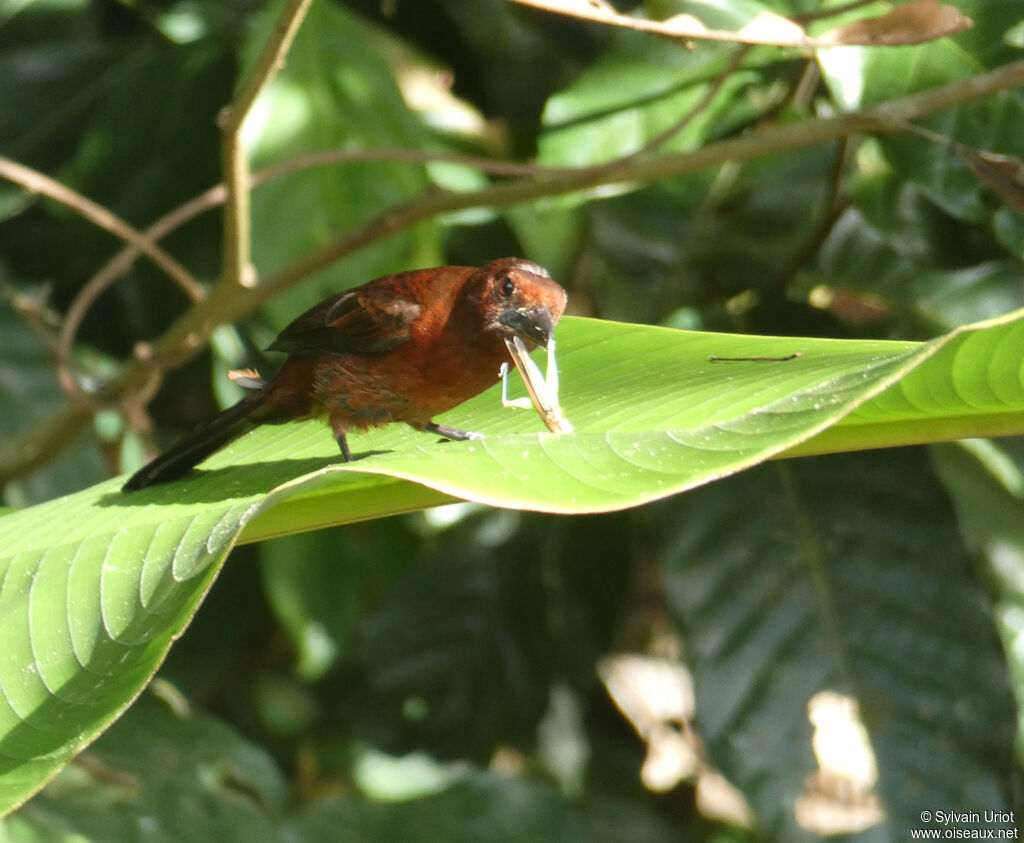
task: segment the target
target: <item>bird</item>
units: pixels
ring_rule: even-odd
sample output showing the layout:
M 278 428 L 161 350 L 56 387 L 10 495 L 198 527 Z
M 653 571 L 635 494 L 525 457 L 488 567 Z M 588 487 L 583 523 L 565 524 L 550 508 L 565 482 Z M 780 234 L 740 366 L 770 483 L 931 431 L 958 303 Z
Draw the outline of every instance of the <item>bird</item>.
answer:
M 520 258 L 501 258 L 481 267 L 447 266 L 407 271 L 378 278 L 325 299 L 287 325 L 268 349 L 289 355 L 276 374 L 265 382 L 253 373 L 238 374 L 235 380 L 252 390 L 244 398 L 204 423 L 130 476 L 123 486 L 125 493 L 181 478 L 205 458 L 256 426 L 314 418 L 327 422 L 346 462 L 353 460 L 347 437 L 350 432 L 401 422 L 448 440 L 482 439 L 482 434 L 436 423 L 433 419 L 494 385 L 511 358 L 505 341 L 519 337 L 528 349 L 548 345 L 567 304 L 567 294 L 543 266 Z

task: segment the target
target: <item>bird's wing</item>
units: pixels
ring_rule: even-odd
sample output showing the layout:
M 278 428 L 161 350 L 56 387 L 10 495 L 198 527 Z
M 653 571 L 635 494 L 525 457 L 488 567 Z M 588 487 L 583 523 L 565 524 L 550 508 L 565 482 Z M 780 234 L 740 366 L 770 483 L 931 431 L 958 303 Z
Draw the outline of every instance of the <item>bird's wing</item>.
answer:
M 421 315 L 422 307 L 417 301 L 400 295 L 390 296 L 381 301 L 360 294 L 360 290 L 352 290 L 327 299 L 298 317 L 283 330 L 269 349 L 297 356 L 313 356 L 326 353 L 347 354 L 383 354 L 396 348 L 409 340 L 412 323 Z

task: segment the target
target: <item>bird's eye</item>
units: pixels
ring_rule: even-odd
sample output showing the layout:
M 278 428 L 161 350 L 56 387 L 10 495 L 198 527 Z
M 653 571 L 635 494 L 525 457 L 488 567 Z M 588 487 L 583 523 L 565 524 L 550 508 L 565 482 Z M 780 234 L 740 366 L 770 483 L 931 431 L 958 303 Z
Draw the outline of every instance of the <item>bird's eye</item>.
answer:
M 511 277 L 506 275 L 499 283 L 498 291 L 500 296 L 504 298 L 507 298 L 511 296 L 515 289 L 515 283 Z

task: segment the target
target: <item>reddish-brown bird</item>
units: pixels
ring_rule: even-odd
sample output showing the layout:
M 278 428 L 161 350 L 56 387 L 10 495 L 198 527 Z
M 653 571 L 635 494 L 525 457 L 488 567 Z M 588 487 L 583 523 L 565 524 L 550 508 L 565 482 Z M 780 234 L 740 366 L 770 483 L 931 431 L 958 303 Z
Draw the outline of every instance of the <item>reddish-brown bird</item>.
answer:
M 529 346 L 546 345 L 566 306 L 566 293 L 541 266 L 521 259 L 505 257 L 481 268 L 449 266 L 388 275 L 327 299 L 289 323 L 270 348 L 290 355 L 279 371 L 268 383 L 256 382 L 254 392 L 203 425 L 132 475 L 123 487 L 127 492 L 178 478 L 222 446 L 259 424 L 275 424 L 297 419 L 320 418 L 329 424 L 346 463 L 351 457 L 346 437 L 348 432 L 402 421 L 419 430 L 458 440 L 481 438 L 478 434 L 434 423 L 433 418 L 478 394 L 498 381 L 501 363 L 511 362 L 504 338 L 519 335 Z

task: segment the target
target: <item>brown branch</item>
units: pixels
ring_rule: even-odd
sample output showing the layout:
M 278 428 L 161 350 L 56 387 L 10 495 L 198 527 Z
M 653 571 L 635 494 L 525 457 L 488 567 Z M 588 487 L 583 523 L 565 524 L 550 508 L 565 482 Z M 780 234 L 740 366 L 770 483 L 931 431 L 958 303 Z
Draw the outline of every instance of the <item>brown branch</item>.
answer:
M 793 278 L 809 263 L 816 257 L 849 204 L 849 200 L 842 194 L 842 174 L 850 152 L 850 137 L 838 139 L 831 165 L 821 215 L 792 256 L 785 262 L 775 278 L 769 286 L 769 293 L 784 296 Z
M 240 137 L 244 122 L 260 93 L 283 65 L 284 59 L 311 0 L 290 0 L 275 24 L 274 29 L 232 104 L 221 112 L 219 121 L 223 134 L 222 155 L 226 181 L 158 221 L 142 235 L 154 242 L 205 209 L 226 201 L 224 230 L 224 263 L 221 281 L 228 286 L 251 286 L 254 280 L 250 265 L 250 216 L 249 205 L 250 177 L 247 157 Z M 88 310 L 100 295 L 129 268 L 141 250 L 133 242 L 130 247 L 120 252 L 86 283 L 69 308 L 67 319 L 60 332 L 57 345 L 57 374 L 62 387 L 76 400 L 91 404 L 90 396 L 80 388 L 69 363 L 75 336 Z
M 254 301 L 257 306 L 297 282 L 367 244 L 440 214 L 481 207 L 504 207 L 556 195 L 626 182 L 651 182 L 690 173 L 729 162 L 741 162 L 859 134 L 900 132 L 902 121 L 912 120 L 1006 88 L 1024 84 L 1024 60 L 980 75 L 881 104 L 859 112 L 774 127 L 734 139 L 724 140 L 693 151 L 643 159 L 623 158 L 607 164 L 579 169 L 546 179 L 511 181 L 470 193 L 436 193 L 398 205 L 271 276 L 247 297 L 242 311 L 235 318 L 250 312 Z
M 205 289 L 184 267 L 148 237 L 108 210 L 68 187 L 37 171 L 4 157 L 0 155 L 0 176 L 24 188 L 30 192 L 45 196 L 68 207 L 98 227 L 126 242 L 148 257 L 169 276 L 194 300 L 201 300 L 205 295 Z
M 85 283 L 70 304 L 57 334 L 55 350 L 58 379 L 63 389 L 76 400 L 89 405 L 93 404 L 91 396 L 82 389 L 71 367 L 72 351 L 77 332 L 88 311 L 100 295 L 128 271 L 142 252 L 136 245 L 128 245 L 122 249 Z M 173 210 L 145 229 L 141 234 L 149 241 L 155 243 L 200 214 L 225 202 L 226 191 L 223 185 L 217 185 Z
M 681 40 L 705 40 L 743 44 L 809 49 L 839 45 L 892 46 L 922 43 L 957 33 L 972 26 L 973 22 L 955 7 L 932 0 L 909 0 L 881 17 L 865 18 L 815 37 L 808 35 L 797 20 L 766 11 L 759 14 L 738 31 L 710 29 L 691 14 L 678 14 L 661 21 L 621 14 L 604 0 L 509 0 L 515 3 L 551 13 L 588 21 Z M 854 9 L 860 4 L 850 4 Z
M 733 52 L 724 68 L 710 83 L 698 102 L 673 124 L 649 140 L 638 150 L 630 156 L 634 158 L 650 153 L 658 149 L 682 131 L 706 109 L 722 89 L 729 77 L 739 68 L 750 49 L 748 45 L 739 45 Z
M 56 328 L 60 323 L 60 316 L 49 305 L 47 300 L 50 292 L 47 285 L 35 293 L 27 293 L 19 290 L 8 284 L 2 284 L 0 288 L 0 295 L 43 344 L 52 350 L 55 345 Z
M 480 172 L 500 176 L 535 176 L 564 174 L 579 171 L 574 168 L 546 167 L 515 162 L 498 161 L 484 157 L 404 148 L 383 148 L 362 150 L 339 149 L 307 153 L 251 173 L 251 186 L 257 187 L 270 180 L 315 167 L 358 162 L 399 161 L 414 163 L 449 163 L 472 168 Z M 71 367 L 71 354 L 77 333 L 88 311 L 102 293 L 126 273 L 142 253 L 135 245 L 127 245 L 88 280 L 72 301 L 60 326 L 56 343 L 56 361 L 59 382 L 68 394 L 86 404 L 92 404 L 92 399 L 80 386 Z M 228 192 L 223 184 L 218 184 L 169 212 L 143 231 L 143 236 L 155 243 L 196 217 L 225 203 Z
M 310 152 L 277 164 L 270 165 L 253 175 L 254 186 L 289 173 L 315 167 L 337 164 L 360 163 L 392 161 L 427 164 L 434 163 L 448 163 L 471 168 L 486 174 L 505 177 L 562 175 L 578 171 L 578 168 L 548 166 L 517 162 L 502 161 L 482 156 L 407 148 L 384 148 L 369 149 L 338 149 Z
M 250 261 L 251 243 L 249 194 L 250 180 L 248 157 L 242 141 L 242 130 L 244 123 L 260 93 L 283 66 L 288 51 L 312 0 L 287 0 L 269 37 L 234 101 L 221 112 L 218 122 L 222 131 L 222 158 L 227 195 L 224 226 L 224 254 L 221 283 L 227 287 L 252 286 L 256 281 Z
M 540 178 L 511 181 L 471 193 L 434 193 L 395 207 L 329 243 L 316 252 L 276 272 L 257 288 L 236 290 L 232 297 L 211 296 L 195 305 L 138 359 L 96 393 L 96 402 L 102 405 L 115 405 L 150 381 L 156 373 L 197 352 L 215 325 L 248 316 L 272 296 L 358 248 L 441 213 L 481 207 L 502 207 L 620 182 L 648 182 L 673 177 L 730 162 L 738 162 L 836 140 L 852 134 L 900 132 L 900 121 L 914 120 L 973 99 L 1024 84 L 1024 61 L 1019 61 L 986 73 L 875 106 L 862 112 L 769 128 L 689 152 L 621 162 Z M 88 408 L 70 404 L 29 432 L 0 447 L 0 482 L 24 473 L 49 459 L 76 436 L 92 416 Z

